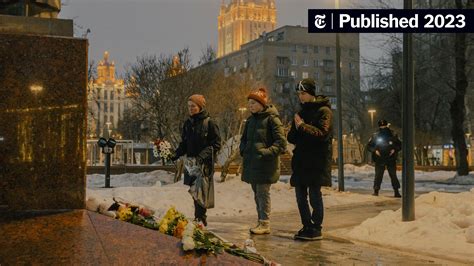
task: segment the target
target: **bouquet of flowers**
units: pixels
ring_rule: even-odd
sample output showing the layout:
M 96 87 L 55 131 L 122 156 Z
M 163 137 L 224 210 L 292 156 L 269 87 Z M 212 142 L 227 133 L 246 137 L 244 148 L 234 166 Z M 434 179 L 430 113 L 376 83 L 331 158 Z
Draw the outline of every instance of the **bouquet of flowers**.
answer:
M 198 250 L 203 251 L 214 254 L 219 253 L 219 254 L 223 252 L 225 248 L 224 243 L 218 238 L 214 235 L 208 231 L 206 231 L 192 223 L 189 223 L 186 227 L 185 231 L 184 231 L 182 240 L 183 246 L 183 250 L 187 251 L 192 250 Z
M 167 212 L 163 218 L 161 220 L 159 224 L 159 231 L 166 234 L 180 238 L 182 238 L 183 234 L 188 223 L 187 219 L 186 218 L 183 214 L 179 212 L 173 207 L 171 207 Z
M 255 248 L 248 248 L 246 242 L 246 248 L 242 249 L 235 245 L 223 239 L 212 232 L 208 231 L 201 227 L 191 222 L 187 224 L 182 237 L 183 250 L 186 251 L 195 250 L 213 254 L 219 254 L 225 251 L 230 254 L 244 258 L 251 261 L 268 265 L 272 263 L 266 260 L 266 259 L 256 252 Z
M 154 216 L 153 217 L 154 212 L 147 208 L 119 201 L 114 198 L 113 197 L 114 203 L 109 207 L 108 211 L 115 211 L 117 219 L 148 228 L 158 230 L 159 226 Z
M 154 147 L 153 151 L 154 157 L 158 158 L 159 157 L 164 161 L 171 159 L 172 155 L 171 150 L 171 145 L 168 141 L 157 139 L 154 143 Z
M 107 211 L 115 211 L 117 219 L 128 222 L 148 228 L 159 231 L 168 235 L 180 238 L 183 245 L 182 247 L 184 251 L 190 251 L 194 250 L 211 254 L 219 254 L 224 252 L 250 260 L 259 263 L 267 265 L 274 265 L 257 253 L 253 245 L 247 244 L 245 250 L 225 240 L 214 233 L 203 228 L 201 224 L 188 221 L 184 215 L 176 210 L 175 207 L 171 207 L 166 213 L 164 217 L 158 223 L 155 217 L 153 211 L 145 207 L 132 204 L 117 200 L 113 198 L 114 202 Z

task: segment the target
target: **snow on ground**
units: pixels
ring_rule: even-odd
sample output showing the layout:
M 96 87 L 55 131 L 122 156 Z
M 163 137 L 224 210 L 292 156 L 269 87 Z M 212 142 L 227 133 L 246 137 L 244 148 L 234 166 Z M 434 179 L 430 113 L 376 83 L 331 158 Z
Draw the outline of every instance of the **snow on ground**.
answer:
M 474 261 L 474 190 L 473 185 L 451 185 L 454 183 L 471 182 L 473 177 L 453 177 L 455 172 L 416 172 L 416 190 L 448 190 L 454 187 L 453 191 L 467 191 L 459 193 L 443 193 L 436 191 L 421 195 L 416 200 L 416 220 L 412 222 L 401 222 L 401 210 L 393 211 L 389 210 L 381 212 L 378 216 L 367 220 L 343 236 L 356 240 L 367 241 L 389 247 L 440 255 L 467 260 Z M 96 199 L 99 203 L 112 204 L 112 198 L 117 197 L 128 202 L 146 206 L 157 211 L 157 216 L 162 216 L 170 206 L 174 206 L 188 217 L 192 218 L 194 209 L 191 197 L 187 191 L 188 187 L 179 182 L 172 185 L 173 174 L 165 171 L 156 171 L 148 173 L 115 175 L 111 177 L 111 184 L 114 188 L 104 189 L 104 175 L 87 175 L 87 197 Z M 215 182 L 215 196 L 216 206 L 208 211 L 208 216 L 229 216 L 256 215 L 255 205 L 250 185 L 241 181 L 239 177 L 230 176 L 227 182 L 221 183 Z M 280 181 L 271 188 L 272 212 L 297 211 L 294 189 L 288 184 L 289 176 L 282 176 Z M 324 204 L 326 208 L 335 206 L 367 202 L 383 201 L 390 198 L 347 192 L 338 192 L 333 188 L 323 188 Z M 347 164 L 345 168 L 346 180 L 345 187 L 359 187 L 371 190 L 374 169 L 370 166 L 357 167 Z M 385 176 L 384 181 L 385 189 L 391 189 L 389 178 Z M 217 180 L 220 173 L 216 173 Z M 337 176 L 337 171 L 332 174 Z
M 140 186 L 144 187 L 155 186 L 160 186 L 163 184 L 168 184 L 173 183 L 174 175 L 175 174 L 160 170 L 140 173 L 136 174 L 128 174 L 115 175 L 111 176 L 111 186 L 130 187 L 136 187 Z M 105 180 L 104 175 L 100 174 L 93 174 L 87 176 L 87 188 L 97 188 L 105 186 Z
M 418 192 L 443 191 L 448 192 L 455 192 L 468 191 L 472 188 L 474 188 L 474 176 L 456 177 L 456 173 L 453 171 L 437 171 L 431 172 L 415 171 L 415 190 Z M 373 166 L 367 165 L 361 166 L 357 166 L 349 164 L 344 165 L 345 186 L 349 189 L 353 188 L 358 189 L 371 189 L 373 186 L 373 182 L 375 174 L 375 170 Z M 385 171 L 382 186 L 382 190 L 392 190 L 390 179 L 387 171 Z M 334 183 L 337 187 L 337 169 L 332 171 Z M 401 171 L 397 171 L 397 177 L 401 183 L 402 175 Z
M 375 176 L 375 167 L 369 165 L 357 166 L 350 164 L 344 164 L 344 174 L 347 179 L 352 179 L 356 181 L 365 180 L 369 179 L 373 180 Z M 433 181 L 446 180 L 453 177 L 456 173 L 452 171 L 440 171 L 426 172 L 417 170 L 415 173 L 415 181 Z M 397 171 L 397 177 L 400 179 L 402 175 L 402 171 Z M 333 176 L 337 176 L 337 169 L 333 169 L 332 174 Z M 388 171 L 385 171 L 384 175 L 389 181 Z
M 365 221 L 360 225 L 352 229 L 346 236 L 356 240 L 366 241 L 379 244 L 388 247 L 393 247 L 408 250 L 415 250 L 431 254 L 441 255 L 466 260 L 474 262 L 474 188 L 469 191 L 454 194 L 450 193 L 431 192 L 420 196 L 415 200 L 415 221 L 409 222 L 401 222 L 401 209 L 394 211 L 388 210 L 381 212 L 378 216 L 369 219 Z
M 155 171 L 148 174 L 127 174 L 115 176 L 111 176 L 111 184 L 114 188 L 104 189 L 104 175 L 88 175 L 88 181 L 87 194 L 88 198 L 94 198 L 100 203 L 112 204 L 112 198 L 117 197 L 129 202 L 147 206 L 157 211 L 158 215 L 167 210 L 170 206 L 174 206 L 188 217 L 193 217 L 194 208 L 192 199 L 188 192 L 188 187 L 179 182 L 175 184 L 161 185 L 160 183 L 168 180 L 172 180 L 174 174 L 163 171 Z M 215 198 L 216 206 L 208 211 L 208 216 L 223 216 L 252 215 L 256 213 L 253 193 L 249 184 L 242 182 L 239 177 L 230 177 L 226 182 L 222 183 L 215 182 Z M 271 186 L 272 212 L 281 212 L 296 211 L 297 208 L 294 189 L 287 183 L 279 182 Z M 323 188 L 324 203 L 326 207 L 364 202 L 370 202 L 388 200 L 384 197 L 375 197 L 368 195 L 346 192 L 341 193 L 329 188 Z M 216 180 L 220 173 L 216 173 Z
M 472 174 L 470 174 L 466 176 L 455 176 L 446 180 L 446 183 L 450 184 L 467 185 L 474 185 L 474 175 Z

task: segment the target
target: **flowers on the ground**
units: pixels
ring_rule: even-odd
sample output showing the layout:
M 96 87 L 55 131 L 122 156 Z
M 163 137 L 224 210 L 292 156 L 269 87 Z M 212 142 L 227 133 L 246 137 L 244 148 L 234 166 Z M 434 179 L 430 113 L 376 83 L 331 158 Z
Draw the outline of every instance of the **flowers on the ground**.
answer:
M 200 224 L 188 221 L 185 216 L 173 207 L 169 208 L 165 215 L 158 223 L 153 211 L 147 208 L 132 204 L 118 201 L 114 197 L 114 205 L 113 203 L 107 211 L 115 211 L 117 219 L 155 230 L 159 230 L 161 232 L 181 239 L 183 251 L 190 251 L 194 250 L 212 254 L 219 254 L 224 252 L 256 262 L 264 264 L 268 263 L 260 254 L 256 253 L 256 249 L 242 249 L 233 244 L 222 239 L 212 232 L 207 230 Z
M 171 207 L 167 212 L 163 218 L 161 220 L 159 224 L 159 231 L 166 234 L 180 238 L 182 237 L 185 228 L 188 223 L 188 222 L 186 218 L 183 214 L 179 212 L 173 207 Z
M 167 160 L 168 160 L 172 157 L 171 148 L 171 144 L 167 141 L 158 139 L 154 142 L 154 146 L 153 151 L 154 157 L 158 158 L 159 157 L 166 161 Z
M 190 222 L 191 223 L 188 223 L 183 233 L 182 244 L 183 242 L 183 250 L 186 251 L 192 250 L 195 249 L 194 236 L 194 232 L 196 228 L 195 224 Z
M 158 230 L 158 224 L 154 216 L 153 217 L 154 212 L 146 207 L 141 207 L 137 205 L 133 205 L 128 203 L 120 202 L 114 199 L 114 205 L 113 203 L 107 211 L 115 211 L 117 219 L 142 226 L 152 229 Z
M 118 214 L 117 216 L 119 220 L 124 221 L 128 221 L 132 219 L 133 214 L 130 207 L 123 207 L 119 209 L 117 213 Z
M 216 254 L 224 252 L 250 260 L 255 262 L 265 264 L 269 263 L 261 255 L 257 253 L 255 248 L 251 249 L 242 249 L 235 245 L 222 239 L 212 232 L 200 227 L 196 224 L 190 222 L 186 227 L 183 234 L 182 241 L 182 246 L 184 251 L 188 251 L 193 250 L 200 251 L 213 254 Z

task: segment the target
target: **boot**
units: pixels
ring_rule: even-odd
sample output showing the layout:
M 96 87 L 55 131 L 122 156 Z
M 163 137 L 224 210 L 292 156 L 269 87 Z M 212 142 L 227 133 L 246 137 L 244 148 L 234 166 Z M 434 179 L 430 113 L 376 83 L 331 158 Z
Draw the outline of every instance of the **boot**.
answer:
M 374 191 L 372 195 L 375 196 L 379 196 L 379 190 L 375 189 L 374 190 Z
M 401 194 L 400 194 L 398 189 L 395 189 L 394 192 L 394 197 L 397 198 L 401 198 Z
M 259 220 L 258 225 L 255 227 L 250 229 L 250 232 L 253 234 L 259 235 L 268 234 L 271 232 L 270 229 L 270 224 L 269 220 Z
M 194 221 L 195 222 L 198 224 L 201 224 L 205 227 L 207 227 L 207 222 L 205 217 L 201 217 L 203 218 L 195 218 Z
M 297 234 L 295 234 L 294 239 L 301 240 L 306 240 L 311 241 L 316 240 L 320 240 L 323 238 L 320 230 L 313 227 L 304 227 L 300 230 L 299 230 Z

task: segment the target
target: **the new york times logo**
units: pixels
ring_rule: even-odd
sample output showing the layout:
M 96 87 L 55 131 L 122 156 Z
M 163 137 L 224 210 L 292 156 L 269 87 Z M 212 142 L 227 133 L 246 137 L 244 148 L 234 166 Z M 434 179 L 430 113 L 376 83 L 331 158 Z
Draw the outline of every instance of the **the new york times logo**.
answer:
M 312 33 L 335 32 L 379 33 L 402 32 L 424 33 L 445 32 L 474 32 L 474 10 L 470 9 L 426 9 L 404 10 L 397 9 L 385 10 L 364 9 L 356 10 L 338 10 L 332 9 L 318 10 L 310 9 L 308 12 L 308 31 Z
M 324 29 L 326 26 L 325 18 L 326 20 L 326 16 L 325 14 L 323 15 L 315 15 L 315 19 L 314 24 L 316 28 L 320 29 Z

